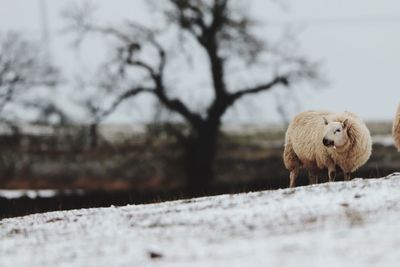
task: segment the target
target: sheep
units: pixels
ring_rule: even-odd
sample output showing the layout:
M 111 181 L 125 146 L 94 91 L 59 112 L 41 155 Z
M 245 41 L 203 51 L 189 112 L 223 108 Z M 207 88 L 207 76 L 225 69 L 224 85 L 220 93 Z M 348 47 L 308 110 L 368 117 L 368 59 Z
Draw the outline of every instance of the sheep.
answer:
M 392 133 L 395 143 L 396 148 L 400 151 L 400 103 L 399 105 L 396 114 L 393 124 Z
M 295 187 L 300 168 L 304 168 L 308 171 L 310 184 L 318 183 L 318 172 L 324 169 L 328 169 L 328 175 L 330 183 L 334 181 L 336 174 L 336 165 L 343 171 L 345 180 L 350 180 L 350 174 L 367 162 L 371 154 L 372 146 L 370 133 L 364 122 L 351 112 L 335 113 L 324 111 L 306 111 L 297 115 L 289 125 L 286 133 L 283 157 L 285 166 L 290 172 L 290 187 Z

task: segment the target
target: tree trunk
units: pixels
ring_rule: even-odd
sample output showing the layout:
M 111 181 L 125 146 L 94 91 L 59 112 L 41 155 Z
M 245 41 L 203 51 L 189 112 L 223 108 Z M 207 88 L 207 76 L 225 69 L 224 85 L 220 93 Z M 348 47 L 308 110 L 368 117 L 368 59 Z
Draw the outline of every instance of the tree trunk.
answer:
M 89 142 L 90 149 L 96 149 L 98 146 L 98 124 L 96 123 L 91 123 L 89 127 Z
M 216 148 L 219 128 L 219 124 L 210 122 L 204 123 L 203 127 L 195 133 L 194 133 L 192 138 L 188 144 L 186 153 L 187 165 L 186 181 L 188 193 L 193 196 L 204 195 L 209 191 L 209 186 L 210 182 L 214 177 L 214 172 L 213 167 L 216 154 Z

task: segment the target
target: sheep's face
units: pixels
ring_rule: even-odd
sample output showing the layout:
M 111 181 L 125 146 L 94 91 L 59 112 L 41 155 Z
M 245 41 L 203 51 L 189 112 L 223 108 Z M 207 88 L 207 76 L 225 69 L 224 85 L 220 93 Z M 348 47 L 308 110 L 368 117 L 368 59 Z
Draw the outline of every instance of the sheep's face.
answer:
M 334 147 L 332 148 L 340 147 L 346 144 L 347 140 L 348 140 L 347 129 L 347 121 L 346 119 L 343 123 L 339 122 L 329 122 L 324 118 L 325 127 L 324 136 L 322 141 L 324 145 L 324 146 L 329 147 Z

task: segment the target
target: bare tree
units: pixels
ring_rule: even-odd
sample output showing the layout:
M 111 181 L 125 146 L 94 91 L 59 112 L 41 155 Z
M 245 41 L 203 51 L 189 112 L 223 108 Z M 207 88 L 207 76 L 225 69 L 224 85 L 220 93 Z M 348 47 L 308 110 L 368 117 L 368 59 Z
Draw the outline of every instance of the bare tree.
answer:
M 116 109 L 125 99 L 130 98 L 123 94 L 116 98 L 114 97 L 115 93 L 112 87 L 117 86 L 118 88 L 117 82 L 114 78 L 106 74 L 104 68 L 99 71 L 101 72 L 96 74 L 94 80 L 83 75 L 76 76 L 74 86 L 76 91 L 81 93 L 78 95 L 74 95 L 74 101 L 79 107 L 83 109 L 88 124 L 89 147 L 93 149 L 97 148 L 101 140 L 101 136 L 99 132 L 99 126 L 109 115 L 113 113 Z M 104 81 L 99 83 L 99 80 Z
M 165 41 L 161 37 L 164 31 L 157 29 L 152 29 L 133 22 L 126 22 L 123 26 L 115 27 L 98 25 L 89 19 L 90 7 L 70 9 L 65 14 L 70 19 L 69 29 L 78 33 L 78 40 L 82 40 L 87 34 L 95 33 L 114 37 L 117 42 L 114 57 L 104 67 L 107 73 L 113 73 L 112 77 L 107 84 L 110 88 L 125 88 L 105 112 L 110 113 L 121 103 L 140 94 L 151 94 L 168 110 L 173 113 L 179 114 L 189 127 L 187 132 L 182 130 L 177 132 L 185 148 L 186 172 L 188 189 L 192 193 L 200 193 L 206 191 L 213 176 L 214 161 L 216 154 L 216 149 L 222 118 L 226 111 L 245 96 L 255 95 L 272 89 L 280 85 L 286 87 L 294 83 L 306 80 L 315 79 L 317 75 L 316 65 L 301 57 L 296 56 L 290 57 L 282 53 L 277 49 L 268 49 L 264 42 L 252 32 L 253 21 L 235 5 L 236 1 L 222 0 L 170 0 L 160 5 L 165 19 L 170 25 L 164 32 L 173 27 L 179 30 L 181 42 L 194 41 L 204 53 L 209 63 L 209 69 L 213 99 L 204 111 L 197 111 L 181 98 L 171 96 L 171 86 L 166 84 L 168 63 L 173 57 L 166 48 Z M 232 58 L 243 61 L 248 65 L 255 64 L 262 53 L 269 53 L 281 57 L 280 66 L 276 66 L 276 72 L 267 80 L 249 87 L 239 88 L 228 88 L 226 68 L 228 63 Z M 142 79 L 130 79 L 139 73 L 143 74 Z
M 20 34 L 9 32 L 11 33 L 0 34 L 0 120 L 7 122 L 11 120 L 3 112 L 8 104 L 20 102 L 22 105 L 24 101 L 20 101 L 19 97 L 34 88 L 42 86 L 54 86 L 58 78 L 57 70 L 53 67 L 41 56 L 40 49 L 32 42 L 25 40 Z

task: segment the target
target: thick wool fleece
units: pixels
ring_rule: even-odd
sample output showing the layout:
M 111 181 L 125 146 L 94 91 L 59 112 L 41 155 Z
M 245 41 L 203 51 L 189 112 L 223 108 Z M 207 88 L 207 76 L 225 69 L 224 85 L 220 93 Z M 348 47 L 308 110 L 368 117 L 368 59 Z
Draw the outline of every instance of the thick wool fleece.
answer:
M 349 173 L 353 172 L 365 163 L 371 155 L 372 145 L 370 133 L 364 122 L 351 112 L 333 113 L 325 111 L 307 111 L 301 113 L 295 117 L 289 126 L 286 135 L 284 154 L 284 163 L 287 169 L 291 171 L 298 167 L 302 167 L 310 171 L 320 170 L 336 165 L 340 167 L 344 172 Z M 329 121 L 334 121 L 343 122 L 347 119 L 347 128 L 348 140 L 344 146 L 337 149 L 328 148 L 323 145 L 322 141 L 324 133 L 324 117 Z

